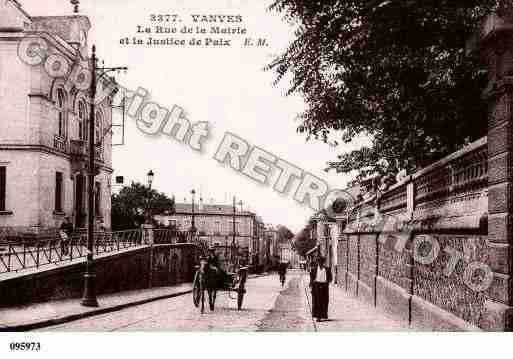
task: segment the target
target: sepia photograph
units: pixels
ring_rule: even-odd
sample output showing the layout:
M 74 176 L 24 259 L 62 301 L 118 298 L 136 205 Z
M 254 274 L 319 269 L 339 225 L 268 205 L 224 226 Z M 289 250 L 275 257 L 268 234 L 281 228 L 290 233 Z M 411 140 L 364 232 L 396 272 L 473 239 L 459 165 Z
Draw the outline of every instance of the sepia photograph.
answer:
M 142 343 L 168 343 L 193 356 L 215 355 L 260 357 L 273 347 L 275 356 L 309 357 L 334 354 L 333 345 L 339 340 L 349 355 L 385 355 L 381 348 L 400 348 L 410 357 L 427 337 L 439 349 L 466 331 L 465 340 L 446 345 L 489 354 L 475 335 L 494 340 L 513 328 L 513 0 L 361 0 L 0 0 L 0 352 L 13 357 L 30 353 L 57 358 L 80 345 L 76 358 L 110 353 L 119 344 L 127 355 L 145 352 Z

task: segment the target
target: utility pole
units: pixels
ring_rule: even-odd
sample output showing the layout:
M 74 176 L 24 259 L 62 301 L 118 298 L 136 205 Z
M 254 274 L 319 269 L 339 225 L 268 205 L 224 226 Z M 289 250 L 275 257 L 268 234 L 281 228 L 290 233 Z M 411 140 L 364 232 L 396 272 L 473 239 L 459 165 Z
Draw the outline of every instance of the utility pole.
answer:
M 233 232 L 232 245 L 232 249 L 231 254 L 232 252 L 231 260 L 232 258 L 232 264 L 234 261 L 234 255 L 236 236 L 236 221 L 235 223 L 236 217 L 236 198 L 234 195 L 233 200 Z
M 190 232 L 191 230 L 191 236 L 194 237 L 196 231 L 195 222 L 195 196 L 196 192 L 194 189 L 191 191 L 192 197 L 192 214 L 191 227 Z
M 93 307 L 97 307 L 98 303 L 96 295 L 96 275 L 94 265 L 93 253 L 94 249 L 94 220 L 95 216 L 94 209 L 94 195 L 95 167 L 95 114 L 96 82 L 96 48 L 93 44 L 92 51 L 91 68 L 92 76 L 90 94 L 89 134 L 89 160 L 88 183 L 88 226 L 86 271 L 84 275 L 84 291 L 82 301 L 82 306 Z
M 96 46 L 92 45 L 91 70 L 90 104 L 89 123 L 89 153 L 88 186 L 88 219 L 87 242 L 87 251 L 86 270 L 84 276 L 84 290 L 81 305 L 89 307 L 98 307 L 96 288 L 96 278 L 95 265 L 93 256 L 94 248 L 94 221 L 95 217 L 94 194 L 95 178 L 96 174 L 95 157 L 95 149 L 96 145 L 95 132 L 95 126 L 96 112 L 95 107 L 97 80 L 97 71 L 102 70 L 103 72 L 100 77 L 111 71 L 127 70 L 127 67 L 101 68 L 97 68 Z

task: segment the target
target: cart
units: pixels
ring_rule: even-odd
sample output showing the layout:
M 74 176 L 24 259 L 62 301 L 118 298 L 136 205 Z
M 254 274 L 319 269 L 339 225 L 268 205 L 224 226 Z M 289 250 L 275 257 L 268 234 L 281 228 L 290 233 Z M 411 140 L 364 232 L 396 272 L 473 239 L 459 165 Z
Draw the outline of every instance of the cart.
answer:
M 208 264 L 206 264 L 204 259 L 202 259 L 198 267 L 194 277 L 193 288 L 193 302 L 196 307 L 200 308 L 202 314 L 204 313 L 205 303 L 205 292 L 207 292 L 211 311 L 214 311 L 216 297 L 218 291 L 227 292 L 230 298 L 237 301 L 237 309 L 241 310 L 246 291 L 245 286 L 247 279 L 248 267 L 240 267 L 236 273 L 232 273 L 228 272 L 223 275 L 222 273 L 216 273 L 223 278 L 210 278 L 212 276 L 207 269 Z

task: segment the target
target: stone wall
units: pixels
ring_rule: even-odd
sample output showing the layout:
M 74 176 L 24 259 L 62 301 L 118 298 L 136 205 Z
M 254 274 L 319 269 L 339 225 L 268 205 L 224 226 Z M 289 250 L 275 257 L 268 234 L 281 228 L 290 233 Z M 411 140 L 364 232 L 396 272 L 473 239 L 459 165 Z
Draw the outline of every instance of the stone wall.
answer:
M 350 292 L 366 299 L 372 298 L 375 304 L 396 315 L 416 327 L 443 330 L 470 330 L 509 331 L 513 329 L 512 267 L 513 217 L 513 68 L 513 8 L 510 1 L 498 1 L 498 12 L 487 17 L 474 38 L 469 40 L 467 51 L 478 53 L 488 68 L 488 83 L 482 94 L 489 104 L 488 135 L 440 161 L 407 177 L 391 188 L 376 192 L 375 196 L 353 208 L 338 219 L 340 226 L 348 225 L 340 237 L 339 258 L 348 257 L 348 263 L 339 260 L 338 271 L 347 280 L 338 282 Z M 374 260 L 378 268 L 371 267 Z M 373 268 L 376 274 L 372 283 Z
M 194 266 L 198 261 L 199 253 L 197 247 L 191 244 L 169 244 L 135 249 L 125 252 L 99 257 L 95 260 L 97 277 L 96 282 L 98 294 L 104 294 L 162 286 L 168 286 L 193 281 Z M 33 274 L 23 275 L 10 279 L 0 280 L 0 306 L 18 306 L 38 302 L 42 302 L 70 298 L 80 298 L 83 294 L 85 263 L 67 265 L 57 268 L 47 269 Z
M 488 186 L 487 179 L 487 137 L 407 178 L 402 182 L 356 206 L 352 212 L 337 220 L 344 221 L 345 230 L 338 239 L 338 272 L 341 279 L 338 284 L 352 294 L 387 311 L 418 328 L 448 330 L 487 328 L 484 318 L 489 317 L 490 309 L 485 305 L 489 298 L 504 294 L 506 284 L 500 274 L 495 272 L 490 261 L 495 252 L 487 239 Z M 493 274 L 493 282 L 484 290 L 475 291 L 465 281 L 466 268 L 476 263 L 486 265 Z M 427 262 L 431 253 L 433 258 Z M 417 242 L 423 244 L 416 247 Z

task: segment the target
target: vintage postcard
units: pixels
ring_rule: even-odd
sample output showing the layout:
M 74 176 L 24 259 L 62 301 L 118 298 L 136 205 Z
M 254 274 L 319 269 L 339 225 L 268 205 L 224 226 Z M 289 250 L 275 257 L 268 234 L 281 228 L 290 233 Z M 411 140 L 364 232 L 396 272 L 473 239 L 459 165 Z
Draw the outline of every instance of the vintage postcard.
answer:
M 37 336 L 68 333 L 143 332 L 160 333 L 247 332 L 296 333 L 308 333 L 308 340 L 321 333 L 400 332 L 413 336 L 420 332 L 506 332 L 513 329 L 513 295 L 511 290 L 513 227 L 513 0 L 450 1 L 236 0 L 0 0 L 0 332 L 35 336 L 8 340 L 2 349 L 11 354 L 42 351 L 46 343 Z

